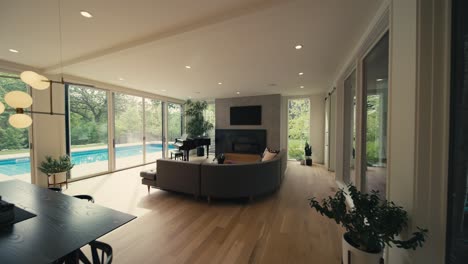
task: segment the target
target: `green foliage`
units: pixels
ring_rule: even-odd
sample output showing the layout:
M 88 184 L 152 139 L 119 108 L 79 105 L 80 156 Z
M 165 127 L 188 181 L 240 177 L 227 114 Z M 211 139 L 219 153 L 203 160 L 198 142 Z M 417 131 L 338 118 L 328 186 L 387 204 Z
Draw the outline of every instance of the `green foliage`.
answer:
M 73 168 L 74 164 L 72 164 L 69 156 L 67 155 L 63 155 L 65 156 L 61 156 L 57 159 L 55 159 L 50 156 L 46 156 L 45 161 L 42 161 L 38 169 L 42 172 L 50 176 L 57 173 L 63 172 L 67 172 L 71 170 Z
M 288 105 L 288 154 L 289 158 L 291 158 L 299 160 L 304 158 L 304 151 L 303 147 L 305 142 L 309 140 L 310 113 L 310 103 L 308 99 L 292 99 L 294 100 L 289 100 Z
M 178 104 L 170 103 L 169 102 L 167 106 L 168 110 L 168 118 L 167 122 L 168 130 L 168 140 L 170 141 L 174 141 L 174 140 L 182 135 L 182 106 Z
M 185 113 L 188 119 L 186 129 L 187 132 L 190 137 L 196 137 L 203 136 L 207 132 L 213 128 L 213 124 L 207 121 L 205 121 L 204 112 L 208 107 L 207 101 L 197 101 L 187 100 L 185 104 Z
M 289 140 L 288 145 L 288 152 L 289 158 L 300 160 L 304 159 L 304 153 L 302 149 L 303 143 L 302 145 L 302 141 L 298 140 Z
M 0 115 L 0 150 L 5 150 L 28 149 L 29 145 L 28 129 L 19 129 L 12 127 L 8 122 L 9 114 L 4 113 Z M 29 92 L 26 86 L 20 79 L 6 78 L 0 78 L 0 100 L 5 106 L 6 110 L 11 108 L 5 103 L 4 98 L 5 94 L 11 91 L 18 91 Z M 1 73 L 0 74 L 3 75 L 15 76 L 16 75 Z
M 342 188 L 336 193 L 334 197 L 329 197 L 325 199 L 320 203 L 314 198 L 310 199 L 310 206 L 315 209 L 321 214 L 335 220 L 337 224 L 341 224 L 346 230 L 353 244 L 363 251 L 374 253 L 379 252 L 387 245 L 390 247 L 394 244 L 399 248 L 410 249 L 415 249 L 423 245 L 427 233 L 427 229 L 422 229 L 418 227 L 418 231 L 413 233 L 412 237 L 407 240 L 398 240 L 396 237 L 407 227 L 408 217 L 407 213 L 401 206 L 396 206 L 393 202 L 381 201 L 380 197 L 376 191 L 369 194 L 359 192 L 356 187 L 350 184 L 348 186 L 351 197 L 354 203 L 354 207 L 350 209 L 347 208 L 346 201 L 346 194 Z
M 103 144 L 107 144 L 107 137 L 108 133 L 107 128 L 107 112 L 107 93 L 101 90 L 85 87 L 71 85 L 69 86 L 70 118 L 70 129 L 71 146 L 80 145 L 95 144 L 99 143 Z

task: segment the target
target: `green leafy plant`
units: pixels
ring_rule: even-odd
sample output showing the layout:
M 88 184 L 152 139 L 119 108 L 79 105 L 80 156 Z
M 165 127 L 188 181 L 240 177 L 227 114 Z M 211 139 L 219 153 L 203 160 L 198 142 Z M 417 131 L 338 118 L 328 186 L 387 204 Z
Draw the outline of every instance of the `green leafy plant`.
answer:
M 312 148 L 308 143 L 306 140 L 304 151 L 306 157 L 308 157 L 312 156 Z
M 57 159 L 55 159 L 50 156 L 46 156 L 44 162 L 43 160 L 38 168 L 38 169 L 49 176 L 53 175 L 57 173 L 66 172 L 70 171 L 73 168 L 74 164 L 72 164 L 69 156 L 67 155 L 62 155 L 64 156 L 61 156 Z
M 407 212 L 401 207 L 396 205 L 392 202 L 382 201 L 376 190 L 370 194 L 362 193 L 355 188 L 352 184 L 348 185 L 349 193 L 354 203 L 354 207 L 350 209 L 347 208 L 346 201 L 346 193 L 342 188 L 332 197 L 325 198 L 320 204 L 315 198 L 310 199 L 310 206 L 315 209 L 321 214 L 335 220 L 337 224 L 341 224 L 347 231 L 345 235 L 348 239 L 350 244 L 361 250 L 372 253 L 379 253 L 386 245 L 390 246 L 395 245 L 399 248 L 410 249 L 415 249 L 423 245 L 428 230 L 417 227 L 418 231 L 413 233 L 411 238 L 407 240 L 400 240 L 396 237 L 407 227 L 408 217 Z
M 190 137 L 198 137 L 204 135 L 208 130 L 213 129 L 213 124 L 204 120 L 203 112 L 207 109 L 208 105 L 207 101 L 197 101 L 187 100 L 185 104 L 185 113 L 188 118 L 188 121 L 186 127 L 187 132 Z

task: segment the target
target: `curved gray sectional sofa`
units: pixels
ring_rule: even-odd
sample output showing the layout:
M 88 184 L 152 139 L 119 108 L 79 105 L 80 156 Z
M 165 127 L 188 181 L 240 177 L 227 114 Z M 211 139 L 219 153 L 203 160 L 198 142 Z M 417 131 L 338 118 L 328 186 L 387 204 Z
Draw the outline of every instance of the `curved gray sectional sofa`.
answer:
M 247 197 L 251 198 L 276 191 L 280 186 L 283 179 L 287 164 L 286 151 L 281 151 L 275 158 L 269 161 L 261 162 L 237 164 L 227 164 L 205 163 L 189 162 L 170 160 L 157 159 L 157 173 L 148 176 L 144 176 L 144 172 L 141 173 L 142 178 L 142 183 L 149 186 L 154 186 L 161 189 L 192 194 L 197 197 L 202 196 L 207 197 L 209 201 L 212 198 L 230 198 Z

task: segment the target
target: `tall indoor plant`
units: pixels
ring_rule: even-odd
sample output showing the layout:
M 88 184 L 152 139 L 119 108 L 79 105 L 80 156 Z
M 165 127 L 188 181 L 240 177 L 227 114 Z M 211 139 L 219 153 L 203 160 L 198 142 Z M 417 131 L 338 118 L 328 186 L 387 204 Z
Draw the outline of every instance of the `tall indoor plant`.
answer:
M 55 159 L 50 156 L 46 156 L 44 162 L 43 160 L 38 168 L 41 172 L 45 173 L 48 177 L 48 184 L 49 186 L 53 185 L 54 186 L 58 184 L 60 185 L 64 183 L 67 185 L 67 174 L 73 167 L 75 165 L 71 163 L 71 158 L 67 155 L 59 156 L 59 158 Z
M 200 137 L 205 135 L 209 130 L 213 128 L 213 124 L 205 120 L 203 113 L 208 107 L 208 103 L 205 101 L 197 101 L 187 100 L 185 104 L 185 113 L 188 118 L 187 119 L 186 130 L 189 137 L 194 138 Z M 197 150 L 197 156 L 203 156 L 203 147 L 199 147 Z
M 391 202 L 381 200 L 378 192 L 374 191 L 371 194 L 361 193 L 354 185 L 348 185 L 349 194 L 353 201 L 354 207 L 348 209 L 346 202 L 346 192 L 341 188 L 333 197 L 329 197 L 323 200 L 320 204 L 315 197 L 310 200 L 310 206 L 315 209 L 321 214 L 333 219 L 347 230 L 343 237 L 343 264 L 379 264 L 385 244 L 390 247 L 394 245 L 400 248 L 416 250 L 415 249 L 423 245 L 428 230 L 417 227 L 418 231 L 413 233 L 411 238 L 407 240 L 400 240 L 396 237 L 407 227 L 408 217 L 407 213 L 402 207 L 398 206 Z M 351 263 L 347 261 L 351 259 Z

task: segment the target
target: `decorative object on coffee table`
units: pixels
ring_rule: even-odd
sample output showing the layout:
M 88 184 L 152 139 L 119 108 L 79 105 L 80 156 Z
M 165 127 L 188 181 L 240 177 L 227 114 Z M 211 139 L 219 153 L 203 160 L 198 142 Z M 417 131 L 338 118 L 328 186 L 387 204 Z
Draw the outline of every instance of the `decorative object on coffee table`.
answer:
M 42 172 L 48 175 L 48 187 L 53 186 L 59 185 L 61 187 L 64 183 L 68 189 L 67 173 L 73 168 L 74 164 L 72 164 L 69 155 L 64 155 L 56 159 L 55 159 L 50 156 L 46 156 L 45 161 L 42 161 L 38 169 Z
M 219 163 L 217 164 L 224 164 L 225 158 L 225 157 L 224 153 L 219 154 L 216 158 L 217 162 Z
M 304 151 L 305 151 L 305 153 L 306 165 L 308 166 L 312 166 L 312 157 L 311 159 L 312 153 L 312 148 L 308 143 L 306 140 Z
M 407 240 L 399 240 L 397 236 L 407 227 L 408 217 L 407 212 L 401 207 L 396 205 L 392 202 L 386 201 L 382 201 L 377 191 L 373 191 L 369 194 L 358 191 L 351 183 L 348 187 L 349 193 L 355 206 L 348 210 L 346 199 L 346 192 L 341 188 L 333 197 L 329 197 L 323 200 L 320 204 L 315 197 L 310 200 L 310 206 L 315 209 L 321 214 L 333 219 L 345 228 L 347 232 L 343 235 L 342 246 L 342 264 L 372 264 L 381 263 L 384 246 L 386 245 L 390 247 L 394 245 L 399 248 L 415 250 L 418 247 L 422 247 L 428 230 L 417 227 L 418 231 L 413 233 L 411 237 Z
M 14 210 L 14 204 L 12 204 L 2 200 L 1 195 L 0 197 L 0 226 L 8 225 L 13 222 L 15 217 Z
M 209 104 L 205 101 L 197 101 L 187 100 L 185 103 L 185 113 L 188 118 L 187 119 L 186 130 L 190 138 L 199 138 L 205 136 L 208 131 L 213 128 L 213 124 L 205 120 L 203 113 L 207 108 Z M 197 147 L 197 156 L 204 156 L 204 150 L 203 146 L 199 146 L 201 147 Z

